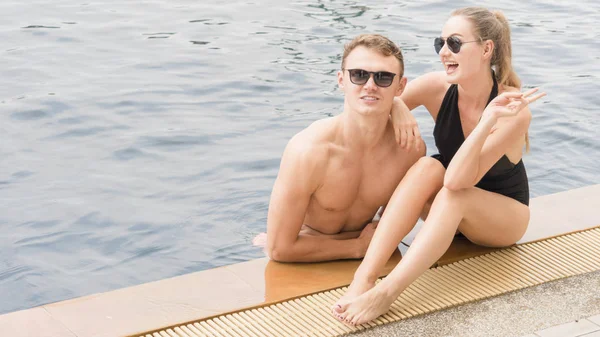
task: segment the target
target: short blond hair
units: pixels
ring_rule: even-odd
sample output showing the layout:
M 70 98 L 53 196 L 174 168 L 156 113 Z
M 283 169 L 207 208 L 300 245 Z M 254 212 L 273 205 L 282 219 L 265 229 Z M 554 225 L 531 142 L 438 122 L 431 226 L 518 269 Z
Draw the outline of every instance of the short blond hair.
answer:
M 375 51 L 385 56 L 394 56 L 399 61 L 400 69 L 399 78 L 403 77 L 404 67 L 404 62 L 402 53 L 400 49 L 396 44 L 386 37 L 378 34 L 363 34 L 356 37 L 344 46 L 344 52 L 341 65 L 342 69 L 345 69 L 345 61 L 349 54 L 357 47 L 362 46 Z

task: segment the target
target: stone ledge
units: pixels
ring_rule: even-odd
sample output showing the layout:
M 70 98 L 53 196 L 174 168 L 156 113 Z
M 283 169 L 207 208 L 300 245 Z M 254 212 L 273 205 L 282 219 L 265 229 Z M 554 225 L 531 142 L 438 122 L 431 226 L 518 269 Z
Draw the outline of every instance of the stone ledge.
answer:
M 346 285 L 351 281 L 354 272 L 360 261 L 338 261 L 309 264 L 282 264 L 264 258 L 190 274 L 99 294 L 79 298 L 0 316 L 0 335 L 23 336 L 73 336 L 84 337 L 125 336 L 218 315 L 228 312 L 264 305 Z M 600 226 L 600 217 L 596 213 L 595 206 L 600 205 L 600 184 L 531 199 L 531 217 L 529 229 L 519 243 L 525 243 Z M 474 245 L 463 238 L 457 238 L 438 264 L 444 264 L 487 253 L 490 249 Z M 397 251 L 387 264 L 382 276 L 388 273 L 400 260 L 400 255 Z M 26 324 L 33 320 L 42 324 Z

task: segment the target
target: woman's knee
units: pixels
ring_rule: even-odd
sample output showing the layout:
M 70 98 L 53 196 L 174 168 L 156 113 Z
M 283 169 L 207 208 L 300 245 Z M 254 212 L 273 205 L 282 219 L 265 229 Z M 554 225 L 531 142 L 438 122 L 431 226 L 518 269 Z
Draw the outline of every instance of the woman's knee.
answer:
M 421 157 L 415 164 L 411 169 L 411 170 L 420 175 L 424 175 L 432 179 L 435 179 L 443 181 L 443 178 L 445 173 L 445 169 L 443 165 L 437 160 L 433 158 L 429 157 Z
M 450 190 L 442 186 L 425 204 L 421 212 L 420 217 L 425 222 L 434 204 L 436 208 L 445 208 L 449 207 L 456 211 L 461 211 L 459 212 L 464 213 L 464 191 L 460 190 L 458 191 Z
M 460 209 L 464 209 L 463 204 L 468 201 L 468 196 L 469 190 L 467 189 L 456 190 L 452 190 L 442 186 L 435 198 L 436 203 L 440 203 L 448 205 L 449 204 Z

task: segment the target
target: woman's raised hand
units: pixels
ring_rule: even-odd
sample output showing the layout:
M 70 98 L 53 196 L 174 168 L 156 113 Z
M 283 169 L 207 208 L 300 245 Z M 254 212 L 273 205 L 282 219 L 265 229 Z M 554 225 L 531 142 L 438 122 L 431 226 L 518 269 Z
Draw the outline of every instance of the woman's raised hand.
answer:
M 483 113 L 482 118 L 490 118 L 497 120 L 498 118 L 515 116 L 525 107 L 546 95 L 546 93 L 544 92 L 534 95 L 539 89 L 535 88 L 522 93 L 523 92 L 504 92 L 493 99 L 487 106 Z

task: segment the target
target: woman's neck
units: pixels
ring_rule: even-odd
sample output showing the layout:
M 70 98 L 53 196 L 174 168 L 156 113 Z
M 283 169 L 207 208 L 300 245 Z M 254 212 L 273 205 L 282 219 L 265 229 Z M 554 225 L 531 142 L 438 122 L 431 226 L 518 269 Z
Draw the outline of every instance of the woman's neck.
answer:
M 492 72 L 491 69 L 488 71 L 483 71 L 478 73 L 477 75 L 465 80 L 458 84 L 459 101 L 459 105 L 471 112 L 478 112 L 480 115 L 487 105 L 494 83 Z

